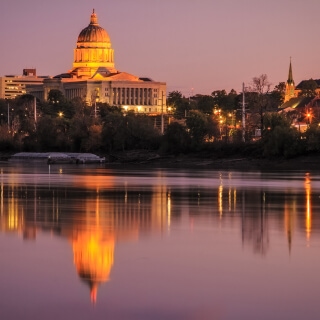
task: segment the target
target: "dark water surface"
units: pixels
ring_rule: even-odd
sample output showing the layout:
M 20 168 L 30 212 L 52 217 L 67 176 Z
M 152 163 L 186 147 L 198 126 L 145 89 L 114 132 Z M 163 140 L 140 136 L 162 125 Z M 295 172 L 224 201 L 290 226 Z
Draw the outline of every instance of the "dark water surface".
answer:
M 320 319 L 320 174 L 305 172 L 268 173 L 254 172 L 150 169 L 140 170 L 110 169 L 98 166 L 59 166 L 13 165 L 2 163 L 0 167 L 0 319 L 131 319 L 135 320 L 164 319 L 192 320 L 213 319 Z

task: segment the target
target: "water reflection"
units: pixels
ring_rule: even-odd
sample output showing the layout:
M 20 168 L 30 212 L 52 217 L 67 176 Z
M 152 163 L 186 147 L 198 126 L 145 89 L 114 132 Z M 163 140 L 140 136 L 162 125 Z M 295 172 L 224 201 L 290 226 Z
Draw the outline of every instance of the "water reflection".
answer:
M 99 170 L 93 175 L 68 173 L 59 168 L 57 173 L 21 174 L 5 173 L 1 170 L 1 212 L 0 229 L 4 232 L 15 232 L 22 235 L 25 240 L 37 240 L 37 232 L 50 232 L 56 236 L 68 239 L 73 251 L 75 269 L 80 279 L 89 285 L 91 301 L 95 304 L 99 285 L 109 281 L 115 264 L 115 252 L 117 243 L 137 241 L 141 235 L 148 235 L 156 233 L 164 234 L 172 232 L 172 228 L 183 223 L 185 218 L 190 218 L 190 230 L 199 226 L 210 226 L 214 232 L 218 226 L 220 230 L 238 230 L 241 235 L 240 241 L 243 247 L 251 248 L 254 253 L 265 255 L 271 250 L 272 234 L 281 233 L 287 242 L 288 252 L 292 252 L 295 234 L 304 233 L 309 245 L 313 234 L 319 238 L 320 219 L 315 216 L 312 220 L 312 210 L 319 209 L 319 184 L 315 176 L 315 188 L 311 190 L 312 178 L 310 174 L 297 176 L 290 183 L 283 177 L 263 177 L 259 174 L 249 176 L 245 174 L 225 172 L 213 173 L 194 176 L 158 171 L 153 172 L 151 176 L 143 173 L 129 174 L 119 173 L 112 175 L 101 174 Z
M 312 223 L 311 218 L 311 187 L 309 174 L 307 172 L 305 180 L 306 199 L 306 232 L 307 240 L 309 240 L 310 239 Z

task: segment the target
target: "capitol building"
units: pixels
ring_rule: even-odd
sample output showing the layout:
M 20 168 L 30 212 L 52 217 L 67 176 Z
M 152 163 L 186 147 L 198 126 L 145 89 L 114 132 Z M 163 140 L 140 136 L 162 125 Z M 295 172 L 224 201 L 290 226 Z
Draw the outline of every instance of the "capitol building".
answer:
M 117 70 L 114 61 L 114 51 L 112 47 L 110 38 L 106 30 L 99 25 L 97 15 L 93 9 L 90 19 L 89 25 L 80 32 L 74 52 L 74 59 L 72 69 L 65 73 L 44 79 L 42 85 L 27 85 L 27 92 L 35 96 L 41 100 L 47 100 L 50 90 L 59 90 L 64 94 L 67 99 L 80 98 L 85 100 L 90 106 L 97 102 L 101 102 L 120 107 L 127 111 L 131 110 L 138 113 L 157 114 L 165 111 L 166 101 L 166 83 L 153 81 L 150 77 L 141 77 Z

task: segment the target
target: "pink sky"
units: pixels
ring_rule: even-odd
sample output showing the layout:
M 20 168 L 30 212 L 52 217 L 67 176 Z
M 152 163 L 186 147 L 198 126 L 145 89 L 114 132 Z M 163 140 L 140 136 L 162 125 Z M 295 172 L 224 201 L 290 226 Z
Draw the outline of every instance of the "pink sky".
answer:
M 318 39 L 320 0 L 199 0 L 195 1 L 191 0 L 58 0 L 53 1 L 41 0 L 13 0 L 0 2 L 0 32 L 1 48 L 0 75 L 11 74 L 21 74 L 24 67 L 36 67 L 38 75 L 54 75 L 71 70 L 74 50 L 79 32 L 88 25 L 91 12 L 95 8 L 101 26 L 108 31 L 115 53 L 116 69 L 140 76 L 148 76 L 155 80 L 167 82 L 168 91 L 178 90 L 187 96 L 192 93 L 210 94 L 212 91 L 221 89 L 241 91 L 242 82 L 249 84 L 254 76 L 266 73 L 274 85 L 287 80 L 289 60 L 292 55 L 293 74 L 296 84 L 304 79 L 320 79 L 320 69 L 319 65 L 320 43 Z

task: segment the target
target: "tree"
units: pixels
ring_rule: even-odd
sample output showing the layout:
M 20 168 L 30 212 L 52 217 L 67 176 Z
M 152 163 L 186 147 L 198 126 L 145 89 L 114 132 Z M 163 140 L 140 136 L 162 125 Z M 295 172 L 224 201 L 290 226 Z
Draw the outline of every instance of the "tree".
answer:
M 93 152 L 98 151 L 101 149 L 102 145 L 102 125 L 96 124 L 94 124 L 88 128 L 88 135 L 84 141 L 83 146 L 85 151 L 88 152 Z
M 71 101 L 67 100 L 61 91 L 56 89 L 51 89 L 48 95 L 48 100 L 46 105 L 44 105 L 43 111 L 47 114 L 52 116 L 53 117 L 63 117 L 69 119 L 73 117 L 76 112 L 76 108 L 75 104 Z M 74 100 L 78 102 L 80 101 L 78 100 Z
M 15 146 L 13 139 L 8 130 L 7 124 L 2 124 L 4 125 L 0 125 L 0 149 L 2 152 L 6 151 L 10 151 L 14 150 Z
M 7 124 L 8 118 L 8 102 L 4 99 L 0 99 L 0 125 L 3 124 Z
M 171 153 L 176 154 L 182 153 L 188 151 L 190 146 L 190 137 L 187 132 L 185 126 L 182 125 L 176 122 L 172 122 L 174 123 L 169 124 L 162 139 L 162 147 L 163 151 Z
M 201 111 L 202 113 L 210 115 L 213 113 L 214 101 L 213 97 L 208 95 L 196 95 L 196 96 L 192 98 L 195 98 L 197 102 L 197 107 L 196 105 L 197 110 Z
M 51 89 L 48 94 L 48 99 L 47 99 L 49 102 L 57 104 L 65 102 L 65 97 L 61 91 L 57 89 Z
M 160 139 L 161 135 L 159 131 L 154 127 L 154 124 L 150 117 L 145 115 L 137 115 L 128 113 L 126 117 L 126 142 L 128 149 L 149 149 L 154 150 L 158 148 L 160 144 Z
M 275 111 L 284 103 L 285 93 L 285 86 L 286 88 L 285 82 L 279 82 L 279 84 L 275 86 L 274 90 L 270 92 L 269 96 L 270 100 L 270 108 L 274 111 Z
M 314 152 L 319 152 L 320 150 L 320 128 L 318 124 L 314 123 L 315 124 L 311 124 L 305 133 L 307 151 Z
M 204 138 L 207 134 L 208 133 L 207 120 L 206 116 L 201 112 L 197 110 L 191 110 L 188 117 L 186 121 L 186 125 L 189 130 L 191 136 L 193 140 L 196 145 L 202 144 Z
M 121 113 L 117 112 L 111 112 L 106 114 L 104 118 L 104 122 L 102 132 L 102 140 L 109 153 L 115 150 L 120 150 L 124 151 L 126 142 L 127 131 L 126 126 L 126 118 Z
M 36 138 L 41 151 L 51 151 L 56 150 L 56 146 L 55 143 L 57 134 L 53 119 L 52 118 L 48 116 L 44 116 L 38 121 L 37 128 L 37 134 Z
M 72 141 L 72 150 L 75 152 L 83 152 L 84 148 L 85 142 L 89 134 L 89 129 L 90 123 L 87 118 L 81 117 L 74 117 L 70 122 L 70 127 L 69 134 Z
M 251 98 L 250 105 L 251 103 L 251 112 L 258 115 L 260 119 L 260 127 L 262 133 L 263 131 L 263 116 L 266 111 L 268 111 L 268 107 L 270 106 L 269 92 L 271 85 L 266 74 L 262 74 L 258 77 L 255 77 L 252 79 L 252 83 L 250 87 L 249 86 L 249 91 L 251 91 L 252 95 L 247 96 L 247 100 Z
M 209 139 L 216 138 L 220 135 L 219 124 L 218 120 L 215 118 L 211 116 L 208 116 L 207 119 L 207 134 Z
M 271 132 L 278 126 L 284 128 L 290 128 L 291 124 L 290 119 L 285 113 L 281 114 L 276 112 L 271 112 L 273 113 L 266 113 L 264 116 L 264 125 L 265 125 L 264 129 L 266 133 Z M 267 138 L 267 135 L 264 137 Z
M 177 91 L 173 91 L 168 94 L 167 103 L 172 109 L 173 107 L 173 111 L 175 118 L 180 119 L 184 117 L 186 113 L 186 112 L 190 110 L 190 107 L 189 100 L 183 96 L 181 92 Z
M 182 94 L 180 91 L 172 91 L 170 92 L 169 93 L 167 99 L 167 104 L 170 105 L 174 107 L 179 104 L 182 99 L 183 99 Z
M 263 150 L 264 155 L 268 157 L 279 156 L 285 157 L 287 158 L 295 156 L 302 153 L 303 147 L 302 140 L 300 139 L 300 135 L 297 129 L 292 127 L 289 118 L 284 114 L 274 113 L 266 113 L 264 116 L 264 122 L 265 126 L 264 133 L 262 140 Z
M 238 105 L 238 96 L 237 92 L 233 89 L 228 93 L 224 90 L 217 90 L 212 92 L 211 94 L 213 98 L 214 107 L 217 109 L 220 109 L 224 111 L 232 111 L 236 109 Z
M 266 74 L 262 74 L 258 77 L 253 77 L 252 82 L 252 91 L 256 92 L 262 95 L 263 94 L 268 93 L 270 90 L 271 84 L 268 80 L 268 76 Z

